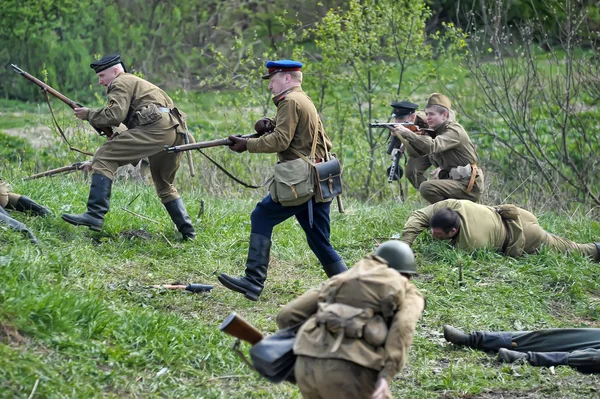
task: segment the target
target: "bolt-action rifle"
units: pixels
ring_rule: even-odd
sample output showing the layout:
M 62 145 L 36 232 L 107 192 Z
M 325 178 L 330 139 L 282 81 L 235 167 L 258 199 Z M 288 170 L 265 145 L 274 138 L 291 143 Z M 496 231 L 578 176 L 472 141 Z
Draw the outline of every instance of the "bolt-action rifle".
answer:
M 86 165 L 90 163 L 90 161 L 85 161 L 81 162 L 77 162 L 70 165 L 50 170 L 36 174 L 23 178 L 23 180 L 30 180 L 37 179 L 42 177 L 51 176 L 59 174 L 65 174 L 79 170 L 83 170 Z
M 234 144 L 234 142 L 228 138 L 219 139 L 194 143 L 175 146 L 165 146 L 163 151 L 177 153 L 177 152 L 194 150 L 220 146 L 230 146 Z M 240 135 L 236 135 L 237 137 L 246 138 L 256 138 L 260 137 L 263 133 L 253 133 L 255 134 Z
M 78 108 L 82 108 L 82 105 L 70 99 L 40 80 L 20 68 L 14 64 L 10 64 L 14 71 L 20 74 L 27 79 L 32 82 L 39 86 L 44 92 L 49 93 L 66 104 L 73 109 Z M 112 137 L 113 133 L 112 129 L 108 127 L 100 128 L 93 127 L 101 136 L 105 135 L 109 138 Z
M 240 340 L 242 340 L 254 345 L 263 339 L 263 334 L 243 318 L 234 312 L 232 312 L 222 323 L 219 327 L 219 330 Z

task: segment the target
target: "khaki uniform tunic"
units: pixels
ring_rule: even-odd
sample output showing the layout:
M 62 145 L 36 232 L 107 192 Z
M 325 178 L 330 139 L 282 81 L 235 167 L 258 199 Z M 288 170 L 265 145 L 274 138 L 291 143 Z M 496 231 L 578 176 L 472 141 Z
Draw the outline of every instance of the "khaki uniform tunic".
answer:
M 15 207 L 21 195 L 10 192 L 9 189 L 8 184 L 0 179 L 0 205 L 3 209 L 9 204 Z
M 502 251 L 504 246 L 504 254 L 515 257 L 520 256 L 524 253 L 536 253 L 545 245 L 557 251 L 564 253 L 571 251 L 576 251 L 593 259 L 597 259 L 598 253 L 595 244 L 578 244 L 571 241 L 546 232 L 538 223 L 537 218 L 531 213 L 523 209 L 515 207 L 518 212 L 516 219 L 503 220 L 494 207 L 477 204 L 467 200 L 461 200 L 447 199 L 413 212 L 406 222 L 402 233 L 401 240 L 411 245 L 419 234 L 430 226 L 429 222 L 435 212 L 444 208 L 450 208 L 457 212 L 461 221 L 458 235 L 450 242 L 456 247 L 469 251 L 484 248 L 494 249 Z
M 304 398 L 369 398 L 374 389 L 379 376 L 389 381 L 404 367 L 408 357 L 408 349 L 412 344 L 416 326 L 424 308 L 424 297 L 409 280 L 387 265 L 383 259 L 375 256 L 367 256 L 347 271 L 331 278 L 318 289 L 310 290 L 284 307 L 277 317 L 278 327 L 283 328 L 304 322 L 298 333 L 294 349 L 299 358 L 294 375 Z M 383 316 L 389 329 L 382 345 L 374 347 L 361 338 L 350 338 L 344 330 L 333 332 L 318 322 L 319 309 L 322 305 L 331 303 L 348 305 L 360 309 L 372 309 L 375 315 Z M 339 348 L 334 348 L 340 338 Z
M 323 133 L 328 151 L 332 145 L 324 130 L 318 113 L 311 99 L 299 86 L 288 89 L 273 99 L 277 109 L 276 117 L 270 120 L 275 129 L 273 132 L 254 139 L 249 139 L 247 143 L 247 150 L 251 153 L 277 153 L 279 162 L 291 161 L 300 157 L 292 151 L 292 148 L 306 156 L 310 154 L 314 138 L 317 138 L 316 158 L 325 158 L 325 151 L 321 133 Z
M 105 143 L 96 151 L 92 163 L 92 173 L 99 173 L 113 180 L 118 167 L 128 164 L 137 164 L 141 158 L 149 157 L 151 174 L 158 195 L 164 204 L 180 197 L 173 184 L 183 153 L 168 153 L 163 150 L 165 145 L 171 146 L 184 144 L 184 137 L 181 133 L 188 131 L 184 121 L 169 112 L 160 112 L 157 107 L 173 109 L 174 104 L 170 97 L 161 89 L 147 81 L 129 73 L 120 73 L 108 87 L 108 101 L 106 107 L 96 110 L 90 110 L 88 120 L 93 127 L 116 127 L 123 123 L 128 128 Z
M 427 135 L 419 135 L 413 132 L 407 137 L 407 141 L 418 151 L 424 154 L 429 154 L 433 164 L 441 168 L 441 176 L 447 175 L 454 168 L 478 163 L 478 157 L 474 146 L 464 128 L 456 122 L 447 121 L 435 130 L 436 135 L 434 140 Z M 460 180 L 443 179 L 426 181 L 420 185 L 419 190 L 422 196 L 432 204 L 448 198 L 465 199 L 476 201 L 480 198 L 484 186 L 483 173 L 479 168 L 472 191 L 467 193 L 470 176 L 466 176 Z

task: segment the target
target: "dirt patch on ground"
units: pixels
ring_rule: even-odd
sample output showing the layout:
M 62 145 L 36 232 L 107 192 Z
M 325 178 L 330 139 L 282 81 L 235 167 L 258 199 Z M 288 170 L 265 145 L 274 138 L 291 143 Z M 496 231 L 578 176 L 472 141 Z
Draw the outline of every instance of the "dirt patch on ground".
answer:
M 29 341 L 24 337 L 20 333 L 15 327 L 5 324 L 0 324 L 0 342 L 4 343 L 8 345 L 21 345 Z
M 32 126 L 19 128 L 6 129 L 2 131 L 8 135 L 24 139 L 31 143 L 32 147 L 37 149 L 49 147 L 57 141 L 53 131 L 49 127 L 42 125 Z

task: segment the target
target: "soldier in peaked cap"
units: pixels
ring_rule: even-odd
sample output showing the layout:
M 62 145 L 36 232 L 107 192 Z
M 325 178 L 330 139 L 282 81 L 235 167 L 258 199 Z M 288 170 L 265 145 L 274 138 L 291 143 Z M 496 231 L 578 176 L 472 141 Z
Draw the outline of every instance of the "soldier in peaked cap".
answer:
M 432 165 L 428 155 L 423 153 L 401 136 L 400 139 L 405 146 L 408 157 L 408 161 L 406 165 L 405 172 L 407 178 L 418 191 L 420 184 L 427 180 L 424 174 L 427 169 Z M 395 123 L 412 123 L 422 128 L 428 128 L 425 113 L 417 111 L 418 105 L 407 101 L 393 102 L 391 105 L 393 109 L 392 115 Z
M 295 188 L 301 186 L 302 181 L 307 182 L 303 185 L 311 188 L 313 184 L 312 176 L 304 178 L 303 171 L 308 171 L 309 164 L 300 156 L 308 157 L 314 153 L 316 162 L 323 160 L 332 145 L 324 130 L 320 117 L 312 101 L 302 89 L 302 63 L 290 60 L 266 62 L 267 72 L 262 79 L 269 79 L 269 89 L 273 94 L 273 101 L 277 107 L 276 118 L 263 118 L 256 122 L 255 129 L 258 133 L 266 133 L 258 138 L 247 139 L 234 136 L 228 138 L 235 143 L 229 148 L 236 152 L 267 153 L 276 153 L 278 158 L 277 168 L 281 168 L 281 174 L 276 173 L 279 179 L 285 175 L 297 200 L 284 203 L 284 197 L 277 184 L 271 184 L 270 193 L 256 206 L 251 215 L 251 228 L 250 241 L 244 277 L 232 277 L 223 273 L 217 278 L 225 287 L 245 295 L 248 299 L 257 301 L 262 291 L 267 277 L 267 270 L 270 258 L 271 238 L 274 227 L 291 217 L 295 216 L 305 233 L 310 248 L 315 253 L 328 277 L 341 273 L 347 269 L 343 261 L 330 243 L 330 202 L 317 202 L 310 193 L 300 196 Z
M 451 198 L 456 199 L 467 199 L 475 202 L 479 200 L 484 188 L 483 173 L 477 166 L 478 158 L 476 150 L 464 128 L 451 117 L 452 110 L 450 100 L 445 95 L 438 93 L 432 93 L 429 98 L 425 110 L 428 126 L 435 131 L 435 138 L 425 135 L 418 135 L 401 126 L 390 128 L 392 134 L 405 139 L 415 148 L 425 154 L 429 155 L 432 162 L 437 168 L 437 179 L 425 181 L 419 186 L 419 191 L 426 200 L 432 203 Z
M 74 108 L 75 115 L 97 128 L 116 127 L 123 123 L 128 129 L 112 136 L 96 151 L 91 165 L 92 179 L 86 212 L 82 214 L 62 214 L 63 220 L 75 225 L 83 225 L 98 231 L 102 229 L 104 222 L 104 216 L 108 212 L 112 185 L 117 168 L 130 163 L 136 164 L 143 158 L 148 157 L 153 181 L 158 195 L 184 239 L 194 239 L 196 234 L 182 200 L 173 184 L 183 153 L 166 153 L 163 147 L 183 144 L 187 133 L 185 115 L 176 108 L 172 100 L 163 90 L 151 83 L 132 74 L 127 73 L 119 55 L 113 53 L 89 65 L 97 74 L 99 84 L 106 87 L 108 97 L 107 105 L 100 109 Z

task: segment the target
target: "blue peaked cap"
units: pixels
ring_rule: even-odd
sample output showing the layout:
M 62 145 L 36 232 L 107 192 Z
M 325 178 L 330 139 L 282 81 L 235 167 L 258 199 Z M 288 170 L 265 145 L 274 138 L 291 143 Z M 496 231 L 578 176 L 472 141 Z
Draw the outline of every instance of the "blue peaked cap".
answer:
M 291 60 L 284 60 L 272 61 L 270 60 L 266 62 L 266 67 L 269 72 L 261 77 L 264 79 L 268 79 L 274 74 L 280 72 L 287 72 L 300 71 L 303 65 L 302 63 L 297 61 Z

